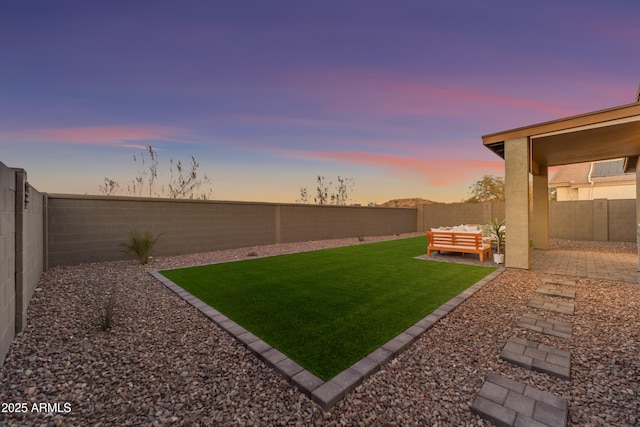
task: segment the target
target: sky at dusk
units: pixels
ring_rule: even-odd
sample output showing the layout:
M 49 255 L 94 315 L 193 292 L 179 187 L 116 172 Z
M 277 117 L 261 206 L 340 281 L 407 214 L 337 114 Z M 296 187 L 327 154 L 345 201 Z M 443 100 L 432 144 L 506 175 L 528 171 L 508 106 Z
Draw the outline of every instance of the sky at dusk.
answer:
M 290 0 L 178 1 L 51 1 L 5 0 L 0 3 L 0 163 L 27 169 L 29 182 L 41 192 L 95 194 L 106 176 L 119 182 L 123 191 L 138 172 L 133 158 L 151 144 L 159 157 L 160 182 L 168 180 L 169 158 L 187 163 L 192 155 L 200 162 L 200 171 L 211 177 L 214 200 L 295 202 L 302 186 L 315 193 L 316 175 L 336 183 L 338 176 L 353 178 L 352 202 L 364 204 L 416 196 L 442 202 L 456 202 L 469 197 L 469 186 L 485 174 L 504 175 L 504 161 L 482 146 L 482 135 L 633 102 L 640 78 L 640 0 L 564 1 Z

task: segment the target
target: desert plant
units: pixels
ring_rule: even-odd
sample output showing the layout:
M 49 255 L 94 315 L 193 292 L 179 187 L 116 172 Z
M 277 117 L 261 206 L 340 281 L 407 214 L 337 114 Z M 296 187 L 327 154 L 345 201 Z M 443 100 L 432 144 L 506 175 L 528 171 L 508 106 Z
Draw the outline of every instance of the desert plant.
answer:
M 355 186 L 355 182 L 353 178 L 343 178 L 338 175 L 338 183 L 335 187 L 335 193 L 333 189 L 333 181 L 327 183 L 324 176 L 318 175 L 317 179 L 316 196 L 312 198 L 314 203 L 321 205 L 328 205 L 328 204 L 345 206 L 351 200 L 349 196 L 350 192 L 352 192 Z M 296 203 L 311 203 L 311 197 L 306 187 L 300 187 L 299 190 L 300 195 L 299 199 L 296 199 Z
M 338 175 L 338 184 L 336 187 L 337 193 L 331 195 L 331 203 L 337 205 L 345 206 L 349 200 L 349 193 L 355 185 L 353 178 L 342 178 Z
M 496 239 L 497 243 L 497 253 L 500 254 L 501 252 L 501 247 L 505 237 L 505 221 L 504 219 L 500 221 L 496 218 L 495 218 L 487 224 L 490 227 L 491 233 Z
M 104 184 L 101 186 L 99 186 L 99 191 L 103 194 L 108 196 L 113 195 L 114 195 L 119 187 L 119 183 L 106 177 L 104 179 Z
M 305 204 L 309 203 L 309 196 L 308 191 L 306 187 L 300 187 L 299 191 L 300 193 L 300 198 L 296 200 L 296 203 L 305 203 Z
M 147 264 L 149 260 L 151 250 L 157 241 L 163 234 L 163 232 L 155 236 L 150 232 L 148 231 L 143 234 L 136 230 L 132 230 L 129 241 L 122 244 L 125 248 L 124 252 L 128 254 L 134 254 L 140 260 L 141 264 Z
M 114 313 L 115 305 L 115 296 L 111 295 L 105 303 L 99 308 L 97 316 L 96 322 L 101 331 L 106 332 L 111 330 L 113 326 Z
M 357 234 L 357 237 L 360 242 L 366 241 L 365 240 L 365 236 L 366 235 L 358 233 L 360 234 Z
M 139 166 L 137 176 L 127 185 L 126 190 L 129 195 L 138 196 L 201 199 L 211 199 L 214 193 L 210 187 L 211 179 L 206 175 L 200 175 L 199 169 L 200 165 L 192 154 L 190 168 L 184 166 L 180 160 L 176 161 L 170 159 L 169 173 L 170 177 L 167 185 L 160 185 L 159 159 L 157 151 L 149 144 L 143 153 L 133 156 L 134 163 Z M 108 195 L 114 195 L 120 187 L 120 183 L 105 176 L 105 183 L 99 187 L 99 192 Z
M 326 184 L 324 176 L 317 175 L 317 194 L 314 198 L 315 203 L 322 205 L 328 204 L 329 198 L 329 186 L 333 183 Z
M 196 198 L 200 198 L 205 200 L 209 198 L 206 193 L 198 194 L 196 193 L 202 185 L 207 185 L 212 181 L 206 174 L 201 178 L 198 177 L 198 171 L 199 165 L 194 156 L 191 156 L 191 167 L 188 172 L 180 160 L 174 163 L 173 159 L 170 159 L 170 178 L 168 186 L 169 198 L 186 198 L 191 199 Z M 174 177 L 174 165 L 176 170 Z

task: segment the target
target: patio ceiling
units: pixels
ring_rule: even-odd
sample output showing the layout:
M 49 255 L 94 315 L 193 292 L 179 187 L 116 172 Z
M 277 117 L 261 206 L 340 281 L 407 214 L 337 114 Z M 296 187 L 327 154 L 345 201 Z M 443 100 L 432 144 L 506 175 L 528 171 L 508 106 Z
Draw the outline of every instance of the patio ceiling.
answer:
M 532 155 L 535 170 L 537 166 L 552 166 L 625 157 L 631 159 L 625 162 L 628 171 L 634 170 L 637 158 L 640 154 L 640 102 L 635 103 L 515 129 L 483 136 L 483 144 L 504 159 L 504 142 L 511 139 L 529 137 L 532 145 Z

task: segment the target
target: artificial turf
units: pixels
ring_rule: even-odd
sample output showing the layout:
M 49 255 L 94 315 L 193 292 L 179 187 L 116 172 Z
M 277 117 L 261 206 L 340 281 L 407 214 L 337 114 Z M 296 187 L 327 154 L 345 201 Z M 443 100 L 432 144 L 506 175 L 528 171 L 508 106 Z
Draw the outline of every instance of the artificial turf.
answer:
M 397 240 L 179 269 L 161 271 L 165 276 L 192 294 L 259 337 L 322 379 L 328 380 L 423 318 L 444 303 L 495 270 L 495 268 L 419 260 L 413 258 L 424 253 L 426 244 L 425 236 Z

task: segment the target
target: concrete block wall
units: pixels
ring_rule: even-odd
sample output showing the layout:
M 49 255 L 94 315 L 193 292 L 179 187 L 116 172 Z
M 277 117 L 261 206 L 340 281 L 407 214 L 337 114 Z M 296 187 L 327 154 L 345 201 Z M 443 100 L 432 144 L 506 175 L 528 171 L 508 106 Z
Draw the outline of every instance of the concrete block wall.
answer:
M 416 209 L 351 207 L 213 201 L 175 200 L 148 198 L 63 195 L 48 194 L 47 226 L 49 266 L 124 259 L 122 243 L 128 240 L 131 231 L 163 233 L 153 251 L 156 256 L 166 256 L 268 244 L 348 237 L 402 233 L 415 231 Z
M 550 215 L 550 237 L 553 238 L 575 240 L 594 240 L 594 229 L 593 224 L 594 206 L 592 201 L 564 201 L 560 202 L 551 202 L 549 207 Z
M 636 201 L 632 199 L 613 200 L 601 199 L 590 201 L 566 201 L 550 203 L 550 237 L 554 238 L 574 240 L 618 241 L 625 242 L 636 242 Z
M 416 208 L 379 208 L 212 201 L 174 200 L 148 198 L 64 195 L 47 195 L 47 253 L 50 266 L 123 259 L 122 246 L 133 230 L 163 233 L 154 251 L 158 257 L 267 244 L 373 235 L 397 234 L 436 227 L 464 224 L 485 224 L 494 218 L 504 219 L 504 203 L 471 203 L 420 205 Z M 550 202 L 550 237 L 574 240 L 605 240 L 632 241 L 635 236 L 635 201 L 597 201 Z
M 292 204 L 280 206 L 280 231 L 278 241 L 283 243 L 316 240 L 363 236 L 389 235 L 416 231 L 416 208 L 360 207 L 297 205 Z
M 583 240 L 636 242 L 636 200 L 616 200 L 598 199 L 591 201 L 564 201 L 560 202 L 552 201 L 549 206 L 549 233 L 551 238 L 574 240 Z M 418 206 L 417 215 L 417 229 L 423 231 L 433 227 L 448 226 L 463 224 L 486 224 L 494 218 L 504 219 L 504 202 L 487 202 L 473 204 L 423 205 Z
M 164 256 L 211 251 L 221 249 L 275 243 L 275 210 L 271 204 L 232 203 L 185 200 L 165 200 L 154 198 L 136 198 L 89 196 L 48 195 L 48 254 L 49 266 L 124 259 L 122 243 L 126 242 L 133 230 L 162 234 L 153 251 L 155 255 Z
M 483 224 L 488 222 L 488 218 L 485 222 L 485 215 L 492 216 L 494 210 L 485 208 L 484 203 L 456 203 L 452 204 L 438 204 L 420 205 L 421 207 L 418 211 L 418 215 L 422 217 L 419 221 L 419 229 L 423 231 L 443 226 L 452 226 L 464 224 Z
M 609 217 L 608 200 L 605 199 L 592 200 L 593 208 L 593 240 L 598 241 L 607 241 L 609 238 Z
M 16 310 L 16 331 L 22 331 L 26 325 L 28 304 L 38 284 L 40 277 L 44 270 L 45 260 L 44 197 L 45 196 L 29 185 L 27 179 L 27 173 L 19 168 L 16 172 Z
M 44 241 L 43 216 L 44 212 L 43 195 L 28 185 L 27 175 L 24 170 L 10 168 L 0 162 L 0 365 L 3 363 L 15 334 L 23 330 L 26 325 L 27 308 L 44 268 Z
M 482 203 L 483 207 L 483 217 L 481 223 L 486 224 L 495 219 L 497 219 L 500 221 L 505 218 L 505 204 L 502 202 L 486 202 Z
M 417 230 L 424 231 L 443 226 L 452 226 L 464 224 L 486 224 L 496 218 L 500 220 L 505 219 L 505 207 L 503 202 L 485 202 L 483 203 L 467 203 L 419 205 L 417 213 L 418 217 L 418 221 Z
M 608 208 L 609 240 L 613 241 L 636 242 L 636 199 L 618 199 L 618 200 L 608 200 Z
M 15 335 L 15 175 L 14 171 L 0 162 L 0 366 L 4 361 L 5 357 L 9 350 L 12 341 Z

